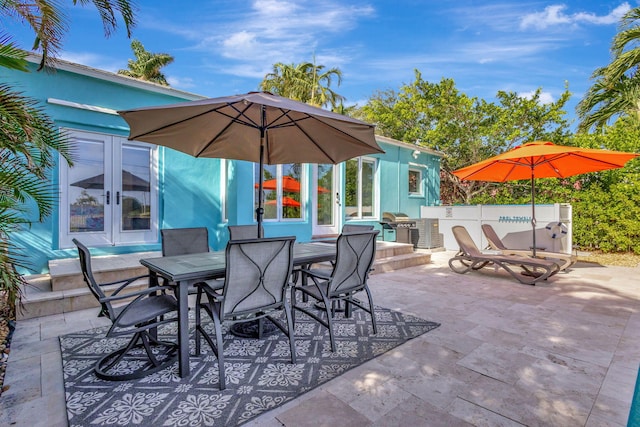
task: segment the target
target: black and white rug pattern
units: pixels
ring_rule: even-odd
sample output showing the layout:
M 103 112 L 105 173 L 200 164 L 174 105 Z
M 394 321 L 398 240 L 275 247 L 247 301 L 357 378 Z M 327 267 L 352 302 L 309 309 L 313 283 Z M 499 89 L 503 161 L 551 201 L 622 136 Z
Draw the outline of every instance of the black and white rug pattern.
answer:
M 227 389 L 219 391 L 217 359 L 203 339 L 202 356 L 190 358 L 191 376 L 183 379 L 178 376 L 177 363 L 166 369 L 138 380 L 114 382 L 100 380 L 94 374 L 93 368 L 99 357 L 127 343 L 127 338 L 105 339 L 106 327 L 60 336 L 68 420 L 70 426 L 208 426 L 212 425 L 229 426 L 239 425 L 294 398 L 411 339 L 437 328 L 439 324 L 388 309 L 376 307 L 378 333 L 373 335 L 369 314 L 355 309 L 350 320 L 338 313 L 334 322 L 337 352 L 331 353 L 328 330 L 303 314 L 297 312 L 295 332 L 298 364 L 290 364 L 289 341 L 280 331 L 261 340 L 238 338 L 224 330 L 224 348 Z M 159 331 L 160 339 L 176 340 L 177 326 L 172 323 Z M 127 370 L 127 363 L 122 363 L 122 369 Z M 193 354 L 194 339 L 190 342 Z

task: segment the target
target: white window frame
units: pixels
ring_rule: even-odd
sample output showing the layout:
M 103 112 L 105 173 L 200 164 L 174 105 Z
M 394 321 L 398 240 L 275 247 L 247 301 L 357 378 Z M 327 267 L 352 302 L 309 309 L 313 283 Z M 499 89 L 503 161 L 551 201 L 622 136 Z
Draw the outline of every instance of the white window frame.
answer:
M 349 220 L 359 219 L 362 220 L 373 220 L 379 218 L 380 189 L 379 176 L 379 162 L 377 158 L 369 157 L 360 157 L 351 160 L 358 160 L 357 184 L 358 198 L 357 215 L 349 216 Z M 363 216 L 362 195 L 362 186 L 363 182 L 362 177 L 362 166 L 364 162 L 373 164 L 373 197 L 374 197 L 371 216 Z M 345 179 L 344 185 L 346 186 L 347 175 L 345 170 L 344 181 Z
M 221 182 L 220 191 L 221 215 L 221 219 L 223 223 L 228 223 L 228 205 L 227 201 L 228 187 L 229 184 L 228 179 L 228 170 L 230 163 L 225 159 L 220 159 L 220 184 Z
M 263 222 L 301 222 L 305 221 L 307 198 L 307 165 L 300 163 L 301 167 L 300 192 L 300 205 L 301 218 L 283 218 L 283 209 L 282 202 L 283 190 L 282 186 L 283 172 L 282 173 L 283 164 L 276 164 L 276 178 L 277 182 L 276 197 L 277 202 L 276 209 L 276 218 L 269 218 L 263 217 Z M 253 172 L 254 174 L 252 186 L 254 186 L 258 183 L 256 173 L 260 165 L 254 162 Z M 253 206 L 257 206 L 258 201 L 256 197 L 257 192 L 254 188 L 253 195 L 254 195 Z
M 422 170 L 414 166 L 410 166 L 408 170 L 407 182 L 408 184 L 408 192 L 410 196 L 423 196 L 423 175 Z M 410 184 L 410 178 L 412 173 L 418 173 L 417 186 L 417 191 L 411 191 Z
M 69 182 L 69 168 L 63 158 L 59 156 L 59 166 L 58 176 L 59 188 L 61 192 L 58 215 L 58 247 L 62 249 L 73 247 L 72 238 L 77 238 L 90 246 L 116 246 L 157 243 L 159 210 L 158 165 L 158 150 L 156 145 L 137 141 L 128 141 L 125 137 L 99 132 L 94 132 L 69 128 L 60 128 L 72 138 L 96 140 L 104 144 L 105 152 L 104 163 L 105 182 L 111 185 L 110 206 L 105 211 L 105 226 L 103 230 L 94 232 L 71 232 L 69 225 L 69 195 L 67 189 Z M 116 202 L 118 189 L 122 192 L 121 185 L 121 180 L 118 176 L 118 171 L 122 170 L 122 164 L 121 150 L 126 145 L 149 148 L 150 158 L 150 185 L 149 200 L 151 212 L 150 217 L 150 228 L 146 230 L 121 230 L 122 221 L 120 205 Z

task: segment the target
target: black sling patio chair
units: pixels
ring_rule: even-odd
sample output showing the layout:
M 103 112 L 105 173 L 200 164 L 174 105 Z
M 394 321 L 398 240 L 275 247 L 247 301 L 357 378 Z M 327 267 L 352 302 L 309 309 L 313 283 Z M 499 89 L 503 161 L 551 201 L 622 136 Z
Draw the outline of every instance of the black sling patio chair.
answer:
M 452 271 L 460 274 L 464 274 L 470 271 L 478 271 L 485 267 L 494 265 L 507 271 L 510 275 L 523 284 L 534 285 L 538 282 L 546 279 L 560 271 L 560 267 L 555 261 L 528 257 L 520 255 L 503 255 L 500 253 L 484 253 L 478 248 L 464 226 L 453 226 L 452 229 L 453 234 L 461 250 L 452 258 L 448 262 Z
M 258 227 L 257 223 L 252 225 L 232 225 L 228 226 L 229 236 L 230 240 L 254 239 L 258 238 Z M 262 231 L 262 235 L 264 238 L 264 228 Z
M 370 231 L 374 230 L 374 226 L 372 225 L 349 224 L 344 224 L 342 229 L 342 233 L 349 232 L 366 231 Z
M 162 251 L 162 256 L 175 256 L 209 252 L 208 231 L 207 227 L 194 227 L 192 228 L 181 228 L 161 229 Z M 222 283 L 217 282 L 215 278 L 205 281 L 210 287 L 214 288 L 222 286 Z M 189 287 L 188 294 L 197 294 L 197 287 L 194 285 Z M 165 282 L 165 285 L 170 284 Z
M 191 254 L 209 252 L 208 235 L 208 229 L 205 227 L 195 227 L 193 228 L 177 228 L 161 229 L 162 247 L 162 256 L 168 256 Z
M 374 262 L 376 249 L 376 240 L 379 230 L 343 233 L 338 237 L 337 244 L 336 262 L 332 269 L 302 269 L 302 283 L 293 287 L 290 292 L 294 315 L 293 321 L 295 325 L 295 310 L 301 311 L 329 329 L 331 352 L 336 352 L 336 347 L 333 324 L 335 312 L 335 301 L 345 301 L 345 317 L 349 318 L 351 314 L 351 306 L 354 305 L 369 313 L 372 321 L 373 333 L 378 333 L 372 296 L 367 284 L 368 278 Z M 314 310 L 296 303 L 296 296 L 298 292 L 321 302 L 321 307 L 325 310 L 326 320 L 319 316 Z M 363 291 L 367 293 L 368 301 L 368 308 L 353 296 Z M 312 285 L 307 280 L 311 279 Z
M 273 238 L 253 239 L 229 241 L 225 250 L 226 270 L 223 288 L 216 290 L 202 284 L 198 285 L 198 294 L 196 304 L 196 327 L 195 336 L 196 356 L 201 354 L 201 338 L 203 337 L 218 358 L 219 386 L 220 390 L 226 389 L 222 326 L 225 321 L 231 324 L 253 321 L 266 318 L 278 327 L 288 338 L 290 346 L 291 363 L 296 364 L 295 338 L 293 332 L 293 324 L 290 304 L 286 298 L 293 262 L 293 247 L 295 236 Z M 203 310 L 214 321 L 215 344 L 202 323 L 201 314 Z M 280 311 L 284 311 L 287 323 L 286 327 L 271 316 Z
M 92 270 L 90 253 L 87 247 L 74 238 L 74 243 L 77 247 L 84 280 L 102 307 L 98 315 L 107 317 L 113 322 L 105 337 L 109 338 L 132 335 L 128 344 L 101 358 L 95 366 L 95 374 L 100 379 L 118 381 L 136 379 L 163 369 L 177 360 L 177 343 L 160 341 L 156 337 L 156 328 L 167 323 L 177 321 L 177 302 L 174 297 L 165 293 L 166 287 L 157 286 L 147 287 L 136 291 L 124 292 L 126 288 L 139 280 L 150 276 L 144 275 L 108 283 L 97 283 Z M 115 288 L 108 297 L 105 292 Z

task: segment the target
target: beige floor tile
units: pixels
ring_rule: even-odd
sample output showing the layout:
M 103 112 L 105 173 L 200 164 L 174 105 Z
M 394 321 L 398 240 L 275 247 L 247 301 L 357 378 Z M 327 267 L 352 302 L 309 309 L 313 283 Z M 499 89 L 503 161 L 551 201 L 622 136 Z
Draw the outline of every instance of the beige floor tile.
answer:
M 399 426 L 426 427 L 470 427 L 473 425 L 441 409 L 437 408 L 422 400 L 415 397 L 412 397 L 403 401 L 382 417 L 375 421 L 373 426 L 378 427 L 395 427 Z
M 447 261 L 452 253 L 433 253 L 432 264 L 372 276 L 370 282 L 376 304 L 442 323 L 440 327 L 354 369 L 245 425 L 262 427 L 318 425 L 389 426 L 554 426 L 625 427 L 640 362 L 640 269 L 602 267 L 584 263 L 535 287 L 517 284 L 509 275 L 480 272 L 458 275 L 448 270 Z M 109 325 L 108 319 L 98 318 L 96 308 L 19 321 L 14 335 L 5 384 L 12 386 L 0 399 L 0 425 L 48 426 L 67 425 L 58 334 Z
M 371 425 L 371 421 L 366 417 L 339 399 L 327 392 L 325 392 L 305 401 L 285 412 L 278 415 L 277 418 L 285 427 L 333 427 L 339 425 L 343 425 L 353 427 L 367 427 Z
M 520 427 L 524 425 L 491 411 L 462 399 L 455 399 L 451 406 L 448 409 L 449 413 L 454 416 L 469 423 L 471 425 L 478 427 Z
M 458 365 L 462 366 L 488 377 L 501 381 L 508 384 L 515 384 L 537 360 L 536 358 L 520 351 L 520 349 L 494 345 L 489 343 L 483 343 L 483 344 L 459 361 Z
M 517 422 L 529 426 L 563 426 L 584 425 L 590 411 L 570 396 L 555 395 L 543 390 L 530 391 L 514 385 L 508 385 L 501 381 L 483 376 L 460 392 L 458 397 Z

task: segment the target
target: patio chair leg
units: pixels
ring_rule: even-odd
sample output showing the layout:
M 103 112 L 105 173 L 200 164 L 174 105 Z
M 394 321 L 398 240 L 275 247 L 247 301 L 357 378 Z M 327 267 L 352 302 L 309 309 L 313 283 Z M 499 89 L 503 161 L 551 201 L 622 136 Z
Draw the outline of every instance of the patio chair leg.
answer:
M 293 318 L 292 320 L 293 311 L 289 305 L 289 304 L 284 303 L 285 314 L 287 319 L 288 335 L 290 344 L 291 360 L 292 365 L 297 363 L 295 342 L 294 329 Z
M 224 390 L 226 387 L 225 368 L 224 364 L 223 343 L 222 331 L 220 318 L 214 309 L 214 324 L 216 336 L 217 357 L 218 361 L 219 379 L 219 386 L 220 390 Z
M 373 334 L 377 334 L 377 324 L 375 316 L 375 310 L 371 293 L 367 285 L 365 288 L 364 288 L 366 292 L 368 297 L 370 310 L 370 314 L 372 319 L 373 330 Z
M 325 310 L 327 317 L 327 326 L 329 331 L 330 337 L 331 351 L 334 352 L 336 351 L 336 346 L 333 333 L 333 317 L 332 315 L 333 309 L 332 305 L 327 298 L 323 295 Z
M 196 301 L 195 318 L 195 355 L 200 357 L 201 351 L 201 311 L 202 307 L 201 304 L 202 290 L 198 289 L 197 297 Z

